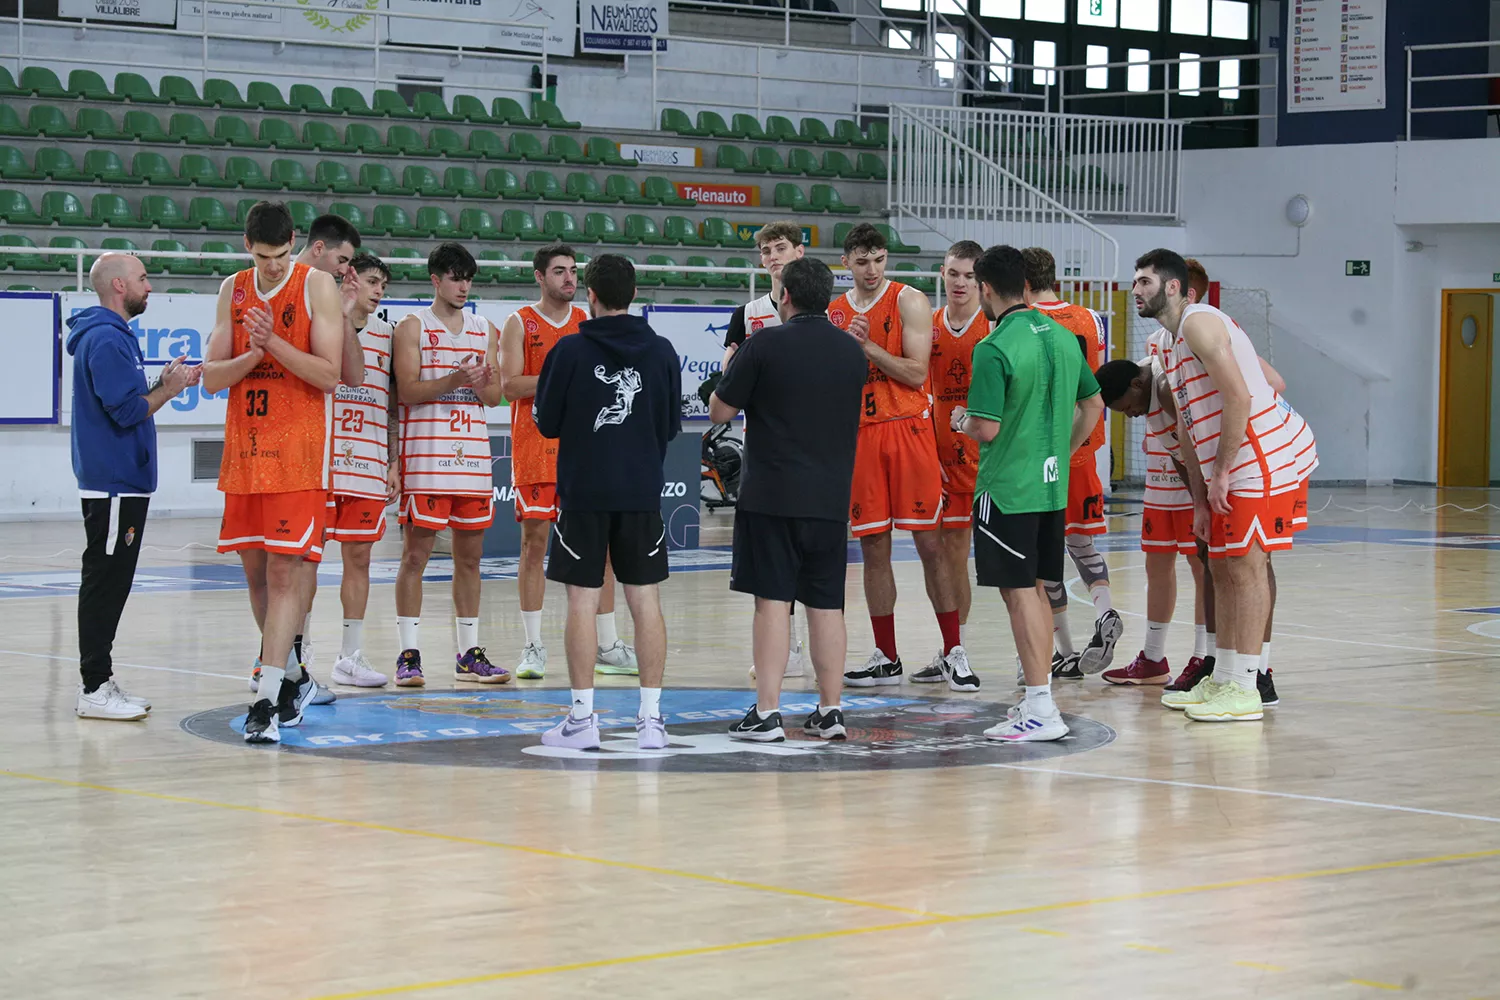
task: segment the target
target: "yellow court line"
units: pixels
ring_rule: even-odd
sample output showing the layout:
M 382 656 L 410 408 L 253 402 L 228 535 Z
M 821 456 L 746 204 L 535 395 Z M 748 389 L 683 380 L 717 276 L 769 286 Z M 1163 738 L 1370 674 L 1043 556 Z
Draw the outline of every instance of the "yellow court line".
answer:
M 1170 953 L 1171 949 L 1163 947 L 1136 943 L 1125 943 L 1124 948 L 1140 951 L 1155 953 Z
M 1017 928 L 1021 932 L 1044 936 L 1057 937 L 1059 938 L 1068 936 L 1068 932 L 1064 932 L 1028 926 Z
M 1271 972 L 1282 972 L 1286 971 L 1284 967 L 1263 963 L 1248 961 L 1235 961 L 1233 964 L 1237 966 Z
M 0 776 L 36 782 L 182 804 L 188 804 L 428 839 L 472 846 L 486 847 L 563 860 L 584 862 L 624 870 L 685 879 L 723 886 L 898 913 L 924 918 L 949 916 L 922 910 L 698 873 L 484 839 L 289 811 L 74 781 L 0 769 Z
M 1400 985 L 1376 981 L 1353 978 L 1347 981 L 1351 984 L 1381 989 L 1391 991 L 1404 991 L 1406 988 Z

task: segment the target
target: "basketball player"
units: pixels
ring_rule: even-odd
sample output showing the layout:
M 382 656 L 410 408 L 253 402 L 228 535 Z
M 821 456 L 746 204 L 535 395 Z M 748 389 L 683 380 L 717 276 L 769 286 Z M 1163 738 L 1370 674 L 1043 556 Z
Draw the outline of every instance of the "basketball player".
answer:
M 1234 321 L 1212 306 L 1187 302 L 1188 269 L 1184 260 L 1171 250 L 1154 250 L 1137 261 L 1134 289 L 1138 312 L 1145 318 L 1157 318 L 1172 337 L 1161 352 L 1163 373 L 1174 398 L 1188 484 L 1195 499 L 1195 534 L 1208 537 L 1214 568 L 1219 647 L 1214 673 L 1187 692 L 1166 692 L 1161 702 L 1197 721 L 1254 721 L 1264 716 L 1257 680 L 1269 599 L 1265 559 L 1270 551 L 1292 546 L 1297 501 L 1317 459 L 1312 432 L 1298 413 L 1273 393 L 1247 337 Z
M 368 599 L 371 549 L 385 535 L 385 507 L 396 499 L 399 486 L 397 422 L 392 412 L 390 388 L 393 327 L 376 313 L 390 278 L 389 268 L 374 254 L 360 253 L 351 260 L 344 282 L 357 290 L 356 308 L 351 318 L 359 333 L 364 358 L 361 385 L 341 381 L 334 394 L 332 477 L 333 490 L 327 537 L 340 543 L 342 566 L 341 598 L 343 611 L 341 651 L 331 674 L 334 683 L 363 687 L 383 687 L 388 677 L 374 669 L 362 652 L 364 618 Z
M 1064 546 L 1090 593 L 1097 615 L 1094 635 L 1084 651 L 1075 651 L 1068 623 L 1068 596 L 1062 581 L 1044 580 L 1052 610 L 1054 626 L 1054 676 L 1073 680 L 1101 671 L 1111 663 L 1114 648 L 1125 627 L 1118 613 L 1113 609 L 1107 564 L 1093 542 L 1093 536 L 1108 532 L 1103 512 L 1103 487 L 1097 471 L 1096 455 L 1105 439 L 1102 415 L 1083 447 L 1072 453 Z M 1105 326 L 1099 316 L 1087 308 L 1057 298 L 1056 264 L 1051 252 L 1037 246 L 1022 251 L 1027 267 L 1027 303 L 1075 334 L 1090 373 L 1101 365 L 1107 349 Z
M 965 405 L 971 380 L 971 364 L 974 347 L 990 333 L 989 323 L 983 316 L 973 265 L 984 250 L 976 241 L 959 241 L 946 253 L 942 269 L 946 306 L 934 313 L 929 375 L 935 406 L 934 423 L 939 460 L 944 477 L 942 515 L 938 533 L 940 557 L 931 568 L 940 579 L 927 585 L 929 594 L 944 593 L 956 597 L 961 649 L 966 643 L 966 626 L 971 604 L 968 558 L 972 539 L 972 505 L 979 450 L 978 441 L 951 429 L 953 408 Z M 942 683 L 949 678 L 941 651 L 931 664 L 911 675 L 912 683 Z
M 454 679 L 491 685 L 510 681 L 510 672 L 489 662 L 478 638 L 478 616 L 481 585 L 479 567 L 485 532 L 494 517 L 489 438 L 485 407 L 498 405 L 501 399 L 497 370 L 498 332 L 490 321 L 464 308 L 478 266 L 468 250 L 456 242 L 439 243 L 428 256 L 428 269 L 433 290 L 433 304 L 403 318 L 394 329 L 394 371 L 402 413 L 400 431 L 403 549 L 396 585 L 397 624 L 400 645 L 395 682 L 398 686 L 424 686 L 419 637 L 423 576 L 439 530 L 452 528 L 453 596 L 458 650 Z
M 337 286 L 329 275 L 291 260 L 294 230 L 290 213 L 283 203 L 260 202 L 247 213 L 244 243 L 255 264 L 224 281 L 219 294 L 215 326 L 205 353 L 203 384 L 208 393 L 234 386 L 226 420 L 226 435 L 219 484 L 226 501 L 218 551 L 239 551 L 251 596 L 252 609 L 262 632 L 261 680 L 243 728 L 246 741 L 254 743 L 279 743 L 279 726 L 299 724 L 318 687 L 293 655 L 292 641 L 305 610 L 295 573 L 298 561 L 320 561 L 329 478 L 327 442 L 330 396 L 337 386 L 346 319 Z
M 521 527 L 521 549 L 518 570 L 519 599 L 526 642 L 515 676 L 522 679 L 542 679 L 548 655 L 541 639 L 541 617 L 545 591 L 544 562 L 551 526 L 557 519 L 556 474 L 557 442 L 541 437 L 531 413 L 536 384 L 545 357 L 560 338 L 577 332 L 588 313 L 572 304 L 577 287 L 576 250 L 559 243 L 536 251 L 533 261 L 534 275 L 540 290 L 539 302 L 523 307 L 506 319 L 500 335 L 500 391 L 511 407 L 512 475 L 516 518 Z M 597 621 L 599 646 L 595 669 L 600 674 L 638 675 L 635 651 L 618 637 L 614 609 L 614 578 L 607 565 Z
M 856 687 L 899 685 L 903 670 L 896 646 L 894 615 L 896 592 L 891 562 L 892 531 L 897 528 L 911 530 L 942 635 L 945 672 L 955 690 L 977 690 L 979 683 L 962 652 L 956 596 L 931 590 L 945 579 L 935 570 L 941 558 L 937 530 L 941 516 L 942 480 L 927 390 L 932 324 L 931 304 L 918 290 L 886 279 L 888 253 L 884 237 L 870 224 L 858 224 L 845 237 L 843 263 L 853 276 L 855 288 L 837 298 L 829 308 L 829 320 L 858 339 L 869 361 L 850 504 L 851 530 L 861 543 L 865 593 L 877 647 L 863 666 L 845 672 L 845 684 Z

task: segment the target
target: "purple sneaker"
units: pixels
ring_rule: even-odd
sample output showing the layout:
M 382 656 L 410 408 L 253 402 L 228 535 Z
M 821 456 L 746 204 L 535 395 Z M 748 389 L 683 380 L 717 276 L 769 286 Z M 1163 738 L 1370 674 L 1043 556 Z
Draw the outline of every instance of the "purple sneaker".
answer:
M 395 677 L 395 686 L 408 687 L 425 687 L 425 680 L 422 670 L 420 652 L 414 649 L 409 649 L 404 651 L 398 656 Z
M 600 746 L 601 738 L 597 714 L 591 714 L 588 719 L 582 720 L 574 719 L 570 713 L 559 723 L 541 735 L 542 745 L 575 749 L 596 749 Z
M 456 659 L 455 680 L 486 684 L 505 684 L 511 679 L 511 675 L 507 670 L 488 661 L 485 651 L 482 647 L 474 647 Z

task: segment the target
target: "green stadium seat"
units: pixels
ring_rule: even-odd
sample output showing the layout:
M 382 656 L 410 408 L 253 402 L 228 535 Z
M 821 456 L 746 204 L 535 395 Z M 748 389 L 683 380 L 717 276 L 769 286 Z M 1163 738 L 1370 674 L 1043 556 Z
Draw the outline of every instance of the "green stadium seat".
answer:
M 696 288 L 702 286 L 702 275 L 694 272 L 666 271 L 656 273 L 663 285 L 670 288 Z M 668 255 L 658 254 L 647 255 L 646 264 L 677 266 L 677 261 Z
M 786 208 L 799 213 L 805 213 L 811 211 L 806 195 L 799 185 L 788 183 L 776 183 L 774 190 L 774 205 L 779 208 Z
M 727 169 L 739 173 L 766 173 L 766 168 L 750 161 L 742 148 L 734 145 L 725 144 L 718 147 L 715 164 L 718 169 Z
M 718 289 L 735 287 L 729 276 L 716 273 L 702 272 L 692 272 L 693 275 L 703 287 Z M 688 256 L 685 261 L 685 265 L 689 267 L 717 267 L 714 261 L 704 256 Z
M 367 155 L 385 156 L 396 155 L 397 150 L 390 146 L 374 127 L 361 123 L 352 123 L 346 127 L 344 145 Z M 319 145 L 321 151 L 334 151 L 327 147 Z
M 283 158 L 279 158 L 272 161 L 270 173 L 270 181 L 277 188 L 300 192 L 320 192 L 326 190 L 326 186 L 318 183 L 309 177 L 301 161 Z M 226 176 L 228 173 L 228 167 L 226 163 Z
M 188 210 L 188 228 L 201 227 L 220 232 L 230 232 L 242 229 L 242 223 L 238 222 L 230 212 L 227 206 L 216 197 L 202 196 L 190 199 Z
M 637 265 L 636 274 L 636 280 L 638 288 L 658 288 L 664 284 L 663 272 L 641 270 Z M 676 263 L 664 255 L 648 255 L 645 262 L 649 264 L 653 263 L 668 264 Z
M 181 229 L 185 227 L 186 220 L 175 200 L 165 195 L 146 195 L 141 201 L 140 222 L 144 228 L 158 228 L 168 230 Z
M 375 206 L 372 214 L 370 226 L 373 232 L 396 237 L 418 237 L 427 235 L 415 227 L 408 213 L 402 207 L 386 204 Z
M 581 199 L 567 193 L 554 174 L 547 170 L 532 170 L 526 176 L 526 190 L 542 199 L 552 201 L 575 202 Z
M 424 117 L 421 113 L 413 111 L 399 92 L 389 89 L 376 89 L 373 93 L 371 103 L 371 110 L 386 117 L 405 119 L 420 119 Z
M 204 146 L 222 146 L 226 144 L 225 140 L 213 136 L 207 128 L 203 120 L 194 114 L 183 112 L 172 114 L 168 127 L 168 134 L 172 141 Z
M 284 98 L 278 86 L 270 81 L 251 81 L 246 88 L 246 101 L 250 106 L 273 114 L 290 113 L 298 109 Z
M 307 84 L 294 84 L 289 87 L 288 102 L 294 109 L 307 113 L 318 114 L 334 114 L 338 112 L 327 102 L 320 90 L 315 86 Z
M 589 204 L 617 204 L 618 199 L 605 193 L 592 175 L 575 171 L 567 176 L 564 186 L 565 191 L 576 199 Z M 3 176 L 3 168 L 0 168 L 0 176 Z
M 141 259 L 149 274 L 165 274 L 174 263 L 181 267 L 191 268 L 191 263 L 187 261 L 180 261 L 174 258 L 160 257 L 146 257 Z M 183 242 L 173 239 L 159 239 L 152 242 L 150 246 L 151 251 L 186 253 L 189 249 Z M 178 269 L 179 274 L 184 273 Z
M 813 184 L 810 189 L 809 205 L 812 210 L 840 214 L 861 214 L 861 207 L 844 203 L 837 191 L 831 185 L 823 184 Z
M 59 138 L 83 138 L 84 134 L 75 128 L 62 111 L 54 105 L 32 105 L 28 117 L 28 125 L 31 132 L 38 137 Z
M 878 155 L 868 152 L 863 152 L 858 154 L 856 161 L 856 169 L 857 173 L 867 179 L 883 181 L 887 179 L 887 175 L 885 163 Z
M 113 91 L 118 98 L 125 99 L 135 104 L 164 104 L 169 103 L 168 99 L 157 94 L 144 76 L 131 72 L 116 73 Z
M 540 127 L 543 122 L 539 119 L 527 114 L 515 99 L 501 97 L 493 100 L 491 108 L 491 117 L 496 123 L 519 127 Z
M 663 223 L 663 237 L 665 241 L 690 247 L 700 247 L 713 245 L 711 241 L 703 240 L 698 234 L 698 227 L 693 221 L 682 216 L 667 216 Z
M 516 208 L 503 211 L 500 225 L 503 232 L 510 238 L 535 241 L 540 240 L 542 236 L 531 213 Z
M 464 140 L 453 129 L 442 127 L 434 127 L 429 131 L 427 143 L 430 151 L 435 155 L 442 155 L 456 159 L 481 159 L 484 153 L 466 147 Z
M 483 240 L 499 240 L 505 238 L 490 212 L 476 208 L 467 208 L 460 211 L 458 227 L 467 237 Z
M 111 114 L 107 110 L 92 108 L 79 108 L 74 129 L 98 141 L 115 142 L 129 141 L 131 137 L 126 133 L 118 128 Z
M 598 165 L 599 162 L 597 158 L 585 152 L 573 135 L 554 135 L 549 138 L 548 152 L 561 158 L 563 162 L 578 165 Z
M 873 148 L 887 148 L 889 144 L 889 122 L 884 119 L 878 119 L 871 122 L 866 131 L 867 140 L 865 144 Z
M 35 180 L 38 175 L 34 172 L 23 153 L 15 147 L 7 145 L 0 145 L 0 179 L 8 181 Z
M 99 241 L 99 249 L 103 251 L 135 254 L 139 252 L 140 248 L 133 240 L 123 237 L 108 237 Z
M 605 184 L 605 193 L 613 198 L 619 203 L 627 205 L 650 205 L 656 203 L 643 195 L 635 179 L 624 175 L 614 174 L 607 176 Z
M 263 149 L 269 147 L 269 142 L 256 136 L 248 124 L 237 115 L 220 115 L 215 122 L 214 136 L 237 148 L 250 148 Z
M 217 168 L 211 159 L 201 154 L 185 154 L 179 159 L 178 178 L 186 184 L 192 184 L 201 188 L 224 188 L 235 187 L 234 183 L 221 178 Z
M 415 100 L 412 106 L 413 111 L 418 117 L 422 117 L 431 121 L 446 122 L 454 122 L 466 120 L 463 116 L 449 112 L 444 102 L 442 95 L 428 91 L 421 91 L 415 94 Z
M 503 251 L 491 249 L 482 249 L 475 255 L 477 260 L 481 265 L 478 269 L 475 281 L 483 283 L 502 283 L 509 268 L 484 266 L 484 262 L 508 262 L 511 258 Z M 502 236 L 497 238 L 506 238 Z
M 542 162 L 555 163 L 561 161 L 561 156 L 545 152 L 538 138 L 530 133 L 520 132 L 513 132 L 510 137 L 509 149 L 513 156 L 523 159 L 529 162 Z
M 712 134 L 707 130 L 696 127 L 686 112 L 680 109 L 671 107 L 666 107 L 661 110 L 659 127 L 661 131 L 672 132 L 685 137 L 708 137 Z
M 919 265 L 911 262 L 903 262 L 894 265 L 893 272 L 898 276 L 901 283 L 909 285 L 926 294 L 935 294 L 935 279 L 925 275 Z
M 141 182 L 148 183 L 153 186 L 170 187 L 185 187 L 189 182 L 178 177 L 164 155 L 156 151 L 144 150 L 136 153 L 132 159 L 131 174 Z
M 457 239 L 468 235 L 457 227 L 452 217 L 445 209 L 435 206 L 424 206 L 418 209 L 414 227 L 425 235 L 446 239 Z
M 421 157 L 434 157 L 440 155 L 437 151 L 429 149 L 420 135 L 411 125 L 391 125 L 387 132 L 387 144 L 399 155 Z
M 453 166 L 446 169 L 443 176 L 442 193 L 451 197 L 464 198 L 482 198 L 487 196 L 483 185 L 473 170 L 466 166 Z
M 330 98 L 332 112 L 359 117 L 383 117 L 382 113 L 371 108 L 364 97 L 359 91 L 349 87 L 333 87 Z
M 21 122 L 15 109 L 7 104 L 0 104 L 0 135 L 9 136 L 32 137 L 35 133 L 28 127 Z
M 315 167 L 312 190 L 326 190 L 338 194 L 364 194 L 370 192 L 370 187 L 364 183 L 355 181 L 343 163 L 335 161 L 319 160 Z
M 886 238 L 889 251 L 894 254 L 917 254 L 921 252 L 920 246 L 905 243 L 892 227 L 886 224 L 874 223 L 875 228 Z M 835 240 L 841 245 L 842 238 Z
M 732 224 L 720 217 L 710 217 L 704 219 L 702 223 L 702 236 L 704 240 L 721 247 L 732 248 L 746 248 L 753 245 L 753 240 L 740 238 Z
M 44 222 L 54 222 L 61 226 L 90 226 L 94 224 L 83 209 L 83 202 L 78 200 L 78 196 L 70 191 L 48 191 L 42 198 L 41 207 L 37 212 Z
M 513 171 L 503 168 L 492 168 L 486 172 L 484 183 L 485 191 L 498 198 L 508 200 L 536 200 L 537 196 L 523 189 L 520 179 Z
M 749 288 L 749 275 L 741 272 L 723 274 L 724 279 L 730 283 L 730 287 Z M 743 269 L 751 267 L 750 262 L 744 257 L 726 257 L 724 263 L 726 269 L 738 268 Z
M 73 236 L 55 236 L 48 241 L 48 247 L 52 249 L 67 250 L 86 250 L 90 247 L 84 240 Z M 75 272 L 77 257 L 70 254 L 65 255 L 52 255 L 47 257 L 59 271 Z M 83 269 L 86 274 L 94 258 L 85 256 Z
M 210 106 L 228 110 L 257 110 L 259 105 L 244 98 L 235 84 L 227 80 L 214 78 L 204 80 L 203 91 L 203 100 Z
M 581 122 L 569 120 L 565 117 L 556 103 L 547 99 L 534 98 L 532 103 L 533 107 L 533 116 L 539 120 L 545 128 L 577 130 L 581 128 Z
M 787 162 L 789 167 L 801 174 L 810 177 L 821 178 L 835 176 L 835 174 L 821 166 L 814 151 L 804 148 L 795 148 L 789 151 Z
M 625 217 L 624 224 L 624 232 L 633 242 L 651 245 L 669 245 L 671 241 L 665 238 L 654 220 L 644 215 L 636 214 L 630 214 Z
M 668 207 L 692 207 L 696 205 L 696 201 L 681 197 L 672 181 L 660 176 L 647 176 L 642 185 L 642 195 L 650 202 Z
M 12 225 L 36 225 L 42 222 L 28 198 L 20 192 L 12 190 L 0 190 L 0 219 Z
M 392 249 L 389 257 L 412 261 L 421 263 L 399 264 L 391 264 L 392 278 L 399 281 L 420 282 L 427 278 L 426 259 L 424 255 L 415 249 L 404 247 L 397 247 Z
M 159 94 L 173 104 L 183 107 L 210 107 L 210 103 L 199 96 L 196 86 L 189 80 L 183 77 L 174 75 L 164 75 L 159 81 Z
M 835 139 L 824 122 L 820 119 L 808 117 L 800 119 L 799 128 L 799 134 L 804 141 L 833 145 L 843 145 L 841 141 Z
M 303 125 L 302 142 L 322 152 L 331 153 L 348 153 L 357 151 L 357 147 L 341 137 L 333 126 L 325 122 L 311 121 Z M 373 129 L 369 129 L 370 134 L 378 140 L 378 136 Z M 368 130 L 368 125 L 359 127 Z
M 596 136 L 588 139 L 585 147 L 587 154 L 595 159 L 602 166 L 632 168 L 638 166 L 638 162 L 632 158 L 628 159 L 620 156 L 618 144 L 610 138 L 600 136 Z
M 230 259 L 202 260 L 203 265 L 214 273 L 223 276 L 231 275 L 245 268 L 246 261 L 242 259 L 234 260 Z M 205 253 L 243 253 L 242 249 L 224 241 L 206 241 L 201 244 L 201 251 Z
M 20 97 L 29 96 L 17 84 L 9 69 L 4 67 L 0 67 L 0 97 Z
M 799 144 L 810 143 L 812 140 L 806 138 L 800 134 L 789 118 L 778 115 L 771 115 L 767 117 L 765 131 L 769 141 L 778 143 Z
M 853 164 L 845 153 L 839 150 L 824 150 L 822 160 L 823 176 L 834 176 L 847 179 L 856 179 L 863 176 L 857 173 Z M 794 150 L 793 154 L 805 152 L 801 150 Z M 805 171 L 810 176 L 816 176 Z
M 295 231 L 304 234 L 309 231 L 316 216 L 320 214 L 312 203 L 294 200 L 285 202 L 292 216 Z M 244 220 L 237 217 L 237 222 L 242 230 Z
M 136 228 L 138 221 L 125 198 L 116 194 L 101 193 L 93 197 L 90 208 L 90 219 L 95 226 L 109 226 L 123 228 Z M 108 248 L 106 239 L 104 246 Z
M 397 180 L 389 167 L 383 163 L 367 163 L 361 165 L 359 174 L 358 187 L 366 191 L 379 195 L 410 195 L 414 191 Z
M 584 239 L 609 244 L 627 244 L 635 242 L 621 232 L 615 220 L 611 215 L 601 212 L 591 212 L 586 214 L 584 221 Z
M 67 90 L 69 96 L 78 99 L 113 102 L 125 100 L 122 96 L 113 93 L 102 76 L 95 71 L 87 69 L 74 69 L 69 74 Z
M 442 184 L 432 169 L 428 167 L 412 165 L 404 168 L 401 185 L 419 197 L 428 198 L 440 197 L 444 195 Z
M 81 182 L 88 179 L 78 168 L 72 156 L 64 148 L 43 148 L 37 150 L 35 156 L 35 173 L 40 177 L 62 182 Z
M 167 258 L 166 263 L 167 273 L 176 276 L 208 276 L 214 274 L 220 262 L 195 258 Z M 153 242 L 153 249 L 176 249 L 176 247 L 168 247 L 160 244 L 174 243 L 178 241 L 161 240 Z M 203 249 L 213 246 L 228 246 L 220 241 L 219 243 L 203 243 Z M 180 243 L 176 244 L 184 250 L 190 249 Z M 233 270 L 240 270 L 237 266 Z
M 268 117 L 261 119 L 258 136 L 266 148 L 274 148 L 280 151 L 309 151 L 315 148 L 314 144 L 300 140 L 291 124 L 283 119 Z
M 696 128 L 714 138 L 720 139 L 741 140 L 745 138 L 744 133 L 731 128 L 725 121 L 721 115 L 713 111 L 701 111 L 697 114 L 696 123 Z
M 764 171 L 774 175 L 795 175 L 800 171 L 786 165 L 777 149 L 770 146 L 758 146 L 753 152 L 753 163 L 757 166 L 762 167 Z
M 73 96 L 67 90 L 53 71 L 44 67 L 28 66 L 21 71 L 19 82 L 20 89 L 27 93 L 46 100 L 65 100 Z
M 39 272 L 49 272 L 59 270 L 55 258 L 48 258 L 39 253 L 21 254 L 6 253 L 0 255 L 0 267 L 8 266 L 12 271 Z M 36 244 L 28 237 L 16 234 L 6 234 L 0 237 L 0 246 L 15 247 L 36 248 Z M 11 290 L 20 290 L 20 286 L 11 286 Z
M 470 132 L 468 146 L 469 150 L 479 154 L 485 159 L 503 161 L 517 161 L 521 158 L 513 154 L 506 148 L 504 142 L 498 134 L 487 130 L 475 129 Z
M 35 292 L 40 290 L 37 285 L 23 284 L 9 284 L 6 290 L 12 292 Z
M 460 94 L 453 97 L 452 114 L 451 120 L 461 120 L 477 125 L 488 125 L 499 124 L 486 108 L 482 100 L 472 95 Z
M 282 188 L 280 181 L 267 177 L 262 170 L 258 162 L 248 157 L 234 155 L 226 160 L 224 168 L 224 178 L 226 183 L 235 184 L 246 190 L 274 191 Z M 283 163 L 292 162 L 283 160 Z
M 545 235 L 562 242 L 570 242 L 579 240 L 582 236 L 582 231 L 571 213 L 560 210 L 552 210 L 544 213 L 542 224 L 542 230 Z
M 732 116 L 731 129 L 740 134 L 741 139 L 754 143 L 765 143 L 774 141 L 773 137 L 768 135 L 757 118 L 747 113 L 737 113 Z
M 834 122 L 833 141 L 861 148 L 875 148 L 884 146 L 885 142 L 867 137 L 861 130 L 857 122 L 847 119 L 841 119 Z

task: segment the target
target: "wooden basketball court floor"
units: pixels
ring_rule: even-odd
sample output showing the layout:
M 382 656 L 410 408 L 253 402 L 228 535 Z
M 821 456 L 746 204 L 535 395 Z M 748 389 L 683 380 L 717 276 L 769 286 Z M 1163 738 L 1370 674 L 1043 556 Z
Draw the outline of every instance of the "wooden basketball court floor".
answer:
M 119 680 L 157 705 L 145 724 L 75 719 L 75 573 L 82 528 L 72 521 L 0 525 L 0 660 L 8 706 L 0 737 L 0 895 L 10 927 L 0 945 L 0 998 L 481 998 L 790 996 L 904 998 L 1048 996 L 1070 998 L 1500 997 L 1500 524 L 1496 511 L 1427 510 L 1437 502 L 1475 508 L 1494 498 L 1483 491 L 1314 489 L 1310 539 L 1276 561 L 1281 584 L 1274 666 L 1283 701 L 1261 724 L 1197 725 L 1157 706 L 1157 692 L 1059 681 L 1056 697 L 1094 748 L 1027 759 L 1014 747 L 929 752 L 873 709 L 864 758 L 831 758 L 794 740 L 784 756 L 725 752 L 718 717 L 671 767 L 615 749 L 607 761 L 553 760 L 489 747 L 537 743 L 533 736 L 468 739 L 437 743 L 257 749 L 240 744 L 225 720 L 247 702 L 245 678 L 254 645 L 245 596 L 209 548 L 214 522 L 156 519 L 117 646 Z M 748 706 L 749 606 L 719 569 L 675 574 L 663 590 L 670 635 L 668 681 L 717 708 Z M 1014 655 L 998 594 L 977 593 L 969 649 L 985 687 L 970 697 L 907 686 L 873 692 L 935 714 L 987 710 L 1013 700 Z M 1135 517 L 1115 517 L 1110 538 L 1115 595 L 1129 622 L 1116 662 L 1125 663 L 1141 645 L 1144 584 Z M 898 562 L 898 636 L 909 668 L 926 662 L 938 642 L 916 561 Z M 444 664 L 453 640 L 446 583 L 429 585 L 423 635 L 434 706 L 454 684 Z M 499 579 L 484 584 L 483 638 L 498 661 L 508 662 L 521 644 L 515 585 Z M 370 657 L 384 667 L 396 653 L 391 586 L 375 584 L 367 628 Z M 336 584 L 324 581 L 316 604 L 316 674 L 326 681 L 340 626 Z M 459 699 L 430 725 L 471 736 L 485 697 L 534 709 L 508 689 Z M 563 689 L 561 594 L 549 592 L 546 624 L 552 676 L 531 688 Z M 850 566 L 850 660 L 870 648 L 857 566 Z M 1192 641 L 1186 571 L 1168 655 L 1178 669 Z M 631 679 L 602 680 L 631 708 Z M 1072 627 L 1085 635 L 1091 609 L 1078 604 Z M 789 683 L 789 702 L 805 699 L 807 681 Z M 347 691 L 331 713 L 365 700 Z M 749 764 L 694 770 L 708 759 Z

